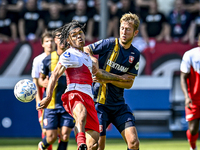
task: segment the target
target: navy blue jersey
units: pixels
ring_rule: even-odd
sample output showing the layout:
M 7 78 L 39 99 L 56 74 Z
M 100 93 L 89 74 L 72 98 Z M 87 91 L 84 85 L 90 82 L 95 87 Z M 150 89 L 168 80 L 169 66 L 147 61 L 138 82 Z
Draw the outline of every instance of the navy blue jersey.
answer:
M 139 63 L 140 53 L 136 48 L 131 45 L 129 49 L 124 49 L 119 43 L 119 39 L 109 38 L 111 39 L 107 39 L 101 40 L 93 44 L 90 44 L 89 47 L 93 54 L 98 54 L 99 56 L 99 60 L 98 58 L 99 64 L 99 68 L 104 69 L 105 71 L 119 75 L 128 74 L 136 76 L 138 73 Z M 115 86 L 114 85 L 109 83 L 107 84 L 103 84 L 95 83 L 93 87 L 95 101 L 102 104 L 111 105 L 120 105 L 125 103 L 124 96 L 124 88 L 120 88 Z
M 67 86 L 66 81 L 66 77 L 64 73 L 58 80 L 54 89 L 51 102 L 50 103 L 47 108 L 49 109 L 62 108 L 63 108 L 61 97 L 65 90 Z M 57 64 L 59 59 L 59 56 L 55 50 L 54 52 L 53 52 L 44 59 L 42 63 L 43 66 L 41 67 L 42 69 L 41 68 L 41 73 L 45 75 L 50 77 L 51 76 L 51 72 L 53 71 Z M 44 96 L 45 98 L 46 94 L 44 91 Z

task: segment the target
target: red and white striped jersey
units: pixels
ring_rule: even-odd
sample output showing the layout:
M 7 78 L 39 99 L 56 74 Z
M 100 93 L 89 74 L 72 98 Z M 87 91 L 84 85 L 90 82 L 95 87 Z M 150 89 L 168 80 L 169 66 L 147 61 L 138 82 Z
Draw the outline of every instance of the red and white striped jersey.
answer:
M 195 104 L 199 104 L 200 106 L 200 47 L 196 47 L 186 52 L 185 53 L 183 56 L 180 68 L 180 71 L 184 73 L 189 73 L 189 75 L 187 79 L 188 92 L 190 97 L 193 101 Z
M 59 62 L 61 65 L 65 66 L 66 70 L 67 86 L 67 88 L 65 92 L 74 90 L 78 90 L 79 91 L 87 94 L 93 98 L 92 89 L 92 61 L 88 54 L 77 49 L 70 47 L 68 50 L 63 53 L 60 57 Z

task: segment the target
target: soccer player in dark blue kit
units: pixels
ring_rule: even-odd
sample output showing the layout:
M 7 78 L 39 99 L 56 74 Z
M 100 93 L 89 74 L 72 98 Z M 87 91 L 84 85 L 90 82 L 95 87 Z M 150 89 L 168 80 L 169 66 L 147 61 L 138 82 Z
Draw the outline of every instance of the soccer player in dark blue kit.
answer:
M 46 109 L 44 109 L 44 117 L 43 126 L 46 130 L 46 135 L 39 144 L 38 146 L 38 150 L 42 150 L 47 148 L 50 144 L 52 144 L 56 141 L 58 134 L 57 132 L 60 131 L 59 136 L 60 134 L 60 141 L 57 150 L 66 150 L 67 148 L 68 142 L 70 135 L 71 131 L 75 124 L 74 119 L 72 116 L 67 113 L 63 106 L 62 99 L 61 101 L 61 96 L 64 92 L 67 86 L 65 73 L 59 79 L 56 84 L 55 88 L 53 92 L 52 100 L 51 101 Z M 51 72 L 53 71 L 57 64 L 59 59 L 59 56 L 67 49 L 64 44 L 60 44 L 60 40 L 59 37 L 61 33 L 62 29 L 62 27 L 54 31 L 53 36 L 54 36 L 54 40 L 57 46 L 57 50 L 53 52 L 44 59 L 42 63 L 43 64 L 41 68 L 42 68 L 39 80 L 39 81 L 42 86 L 42 82 L 45 80 L 46 76 L 51 76 Z M 60 130 L 57 129 L 60 128 Z
M 138 33 L 138 28 L 140 23 L 139 19 L 137 15 L 130 13 L 126 13 L 128 14 L 124 14 L 120 20 L 120 38 L 116 38 L 104 39 L 97 42 L 84 47 L 84 51 L 88 53 L 92 56 L 94 54 L 98 54 L 99 56 L 98 60 L 99 64 L 99 68 L 111 73 L 119 75 L 126 76 L 133 80 L 129 81 L 120 81 L 108 80 L 96 77 L 94 81 L 100 83 L 95 83 L 94 87 L 95 101 L 95 107 L 97 111 L 100 127 L 100 131 L 99 146 L 98 150 L 102 150 L 105 148 L 106 136 L 106 129 L 109 125 L 111 123 L 116 127 L 121 134 L 127 144 L 128 150 L 139 150 L 139 141 L 135 124 L 135 119 L 129 106 L 125 104 L 124 93 L 124 88 L 128 89 L 132 87 L 135 77 L 138 73 L 139 65 L 140 52 L 131 44 L 133 39 Z

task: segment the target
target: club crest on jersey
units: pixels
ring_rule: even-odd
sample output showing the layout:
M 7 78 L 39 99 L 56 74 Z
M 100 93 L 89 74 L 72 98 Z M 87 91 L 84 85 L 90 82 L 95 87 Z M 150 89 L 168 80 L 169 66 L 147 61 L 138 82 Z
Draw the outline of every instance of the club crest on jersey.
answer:
M 100 134 L 103 130 L 103 125 L 99 125 L 99 128 Z
M 129 56 L 129 63 L 131 63 L 132 65 L 134 58 L 133 56 Z
M 49 120 L 45 119 L 43 121 L 44 126 L 47 126 L 48 125 L 48 121 Z
M 65 58 L 69 58 L 71 54 L 69 54 L 71 53 L 66 51 L 63 55 Z

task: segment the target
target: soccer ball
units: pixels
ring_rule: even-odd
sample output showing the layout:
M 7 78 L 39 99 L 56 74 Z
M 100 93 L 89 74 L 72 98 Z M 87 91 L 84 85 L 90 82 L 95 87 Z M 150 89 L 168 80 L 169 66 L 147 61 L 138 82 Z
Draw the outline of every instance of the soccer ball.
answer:
M 14 89 L 14 94 L 17 99 L 22 102 L 31 102 L 34 98 L 35 100 L 36 92 L 37 94 L 37 89 L 35 83 L 32 81 L 28 79 L 25 79 L 18 81 L 15 86 Z

